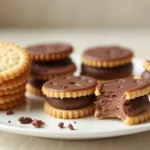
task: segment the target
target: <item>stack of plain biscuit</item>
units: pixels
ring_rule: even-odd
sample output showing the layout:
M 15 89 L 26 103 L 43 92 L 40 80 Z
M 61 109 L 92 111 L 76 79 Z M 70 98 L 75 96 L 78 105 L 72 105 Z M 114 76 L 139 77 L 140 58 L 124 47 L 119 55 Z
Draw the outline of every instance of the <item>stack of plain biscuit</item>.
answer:
M 25 95 L 24 97 L 25 91 L 25 87 L 29 74 L 29 58 L 27 53 L 21 48 L 17 45 L 11 43 L 5 42 L 0 42 L 0 60 L 1 64 L 0 71 L 0 110 L 5 110 L 13 108 L 22 104 L 25 102 Z

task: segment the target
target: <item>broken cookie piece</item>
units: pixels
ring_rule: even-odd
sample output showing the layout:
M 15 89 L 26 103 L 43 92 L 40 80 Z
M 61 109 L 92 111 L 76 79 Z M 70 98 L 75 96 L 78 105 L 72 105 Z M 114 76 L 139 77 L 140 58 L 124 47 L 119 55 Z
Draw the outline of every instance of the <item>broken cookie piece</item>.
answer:
M 117 117 L 121 119 L 125 124 L 129 124 L 129 125 L 133 124 L 137 124 L 143 122 L 144 122 L 150 118 L 150 105 L 149 100 L 147 95 L 150 91 L 150 87 L 149 83 L 146 80 L 142 79 L 118 79 L 105 83 L 100 83 L 97 85 L 95 93 L 97 97 L 96 104 L 96 106 L 95 117 L 99 119 L 110 117 Z

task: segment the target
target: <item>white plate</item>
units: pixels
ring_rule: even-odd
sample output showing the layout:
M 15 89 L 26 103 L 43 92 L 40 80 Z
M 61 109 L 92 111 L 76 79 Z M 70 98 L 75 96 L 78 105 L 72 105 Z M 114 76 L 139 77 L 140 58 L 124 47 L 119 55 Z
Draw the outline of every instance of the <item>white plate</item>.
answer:
M 93 118 L 95 117 L 89 117 L 81 119 L 69 120 L 57 119 L 50 117 L 46 114 L 44 113 L 42 108 L 44 100 L 41 99 L 37 97 L 30 96 L 30 97 L 27 101 L 26 105 L 19 108 L 12 110 L 16 113 L 13 115 L 6 115 L 6 111 L 0 112 L 0 130 L 16 133 L 27 135 L 57 139 L 91 139 L 102 138 L 118 136 L 136 133 L 145 131 L 150 130 L 150 124 L 149 122 L 138 125 L 132 126 L 128 126 L 123 124 L 122 121 L 115 119 L 111 119 L 97 120 Z M 18 118 L 22 116 L 28 117 L 26 116 L 28 116 L 35 119 L 41 119 L 46 122 L 46 126 L 43 128 L 38 129 L 33 127 L 30 123 L 30 125 L 23 125 L 18 122 Z M 136 75 L 140 75 L 143 70 L 141 63 L 143 61 L 139 59 L 134 59 L 133 63 L 135 68 L 134 71 Z M 58 128 L 58 123 L 60 122 L 64 122 L 65 126 L 66 126 L 70 123 L 73 125 L 76 130 L 72 131 L 67 128 L 63 129 Z M 77 62 L 78 66 L 80 63 L 78 60 Z M 74 56 L 74 58 L 78 58 L 78 56 Z M 7 123 L 10 119 L 11 123 Z M 73 122 L 76 121 L 76 124 Z

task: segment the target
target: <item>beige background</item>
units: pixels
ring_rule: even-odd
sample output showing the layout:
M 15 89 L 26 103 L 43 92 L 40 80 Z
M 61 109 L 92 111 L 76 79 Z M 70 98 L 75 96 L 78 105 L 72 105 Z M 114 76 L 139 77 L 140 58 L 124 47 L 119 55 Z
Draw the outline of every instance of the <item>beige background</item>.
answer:
M 12 26 L 14 27 L 18 26 L 20 27 L 24 26 L 29 27 L 50 27 L 54 28 L 58 27 L 67 28 L 67 27 L 72 28 L 84 28 L 88 27 L 92 28 L 94 27 L 98 28 L 103 27 L 110 27 L 121 28 L 123 27 L 128 28 L 143 27 L 150 28 L 150 16 L 149 18 L 150 10 L 150 0 L 0 0 L 0 26 L 4 27 L 8 26 Z

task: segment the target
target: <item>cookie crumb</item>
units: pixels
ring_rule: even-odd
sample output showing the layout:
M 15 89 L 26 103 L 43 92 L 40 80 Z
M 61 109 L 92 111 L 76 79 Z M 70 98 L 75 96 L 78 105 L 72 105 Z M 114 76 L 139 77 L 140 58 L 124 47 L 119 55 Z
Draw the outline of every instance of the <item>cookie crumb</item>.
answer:
M 69 124 L 68 127 L 70 130 L 75 130 L 72 124 Z
M 59 128 L 64 128 L 64 123 L 62 122 L 61 121 L 58 125 Z
M 11 110 L 9 110 L 5 113 L 8 115 L 13 115 L 15 113 Z
M 32 125 L 37 128 L 42 128 L 45 124 L 46 123 L 41 120 L 36 120 L 36 119 L 32 121 Z
M 11 123 L 11 121 L 8 121 L 8 123 Z
M 22 124 L 28 124 L 32 123 L 33 120 L 29 117 L 21 117 L 17 120 Z

